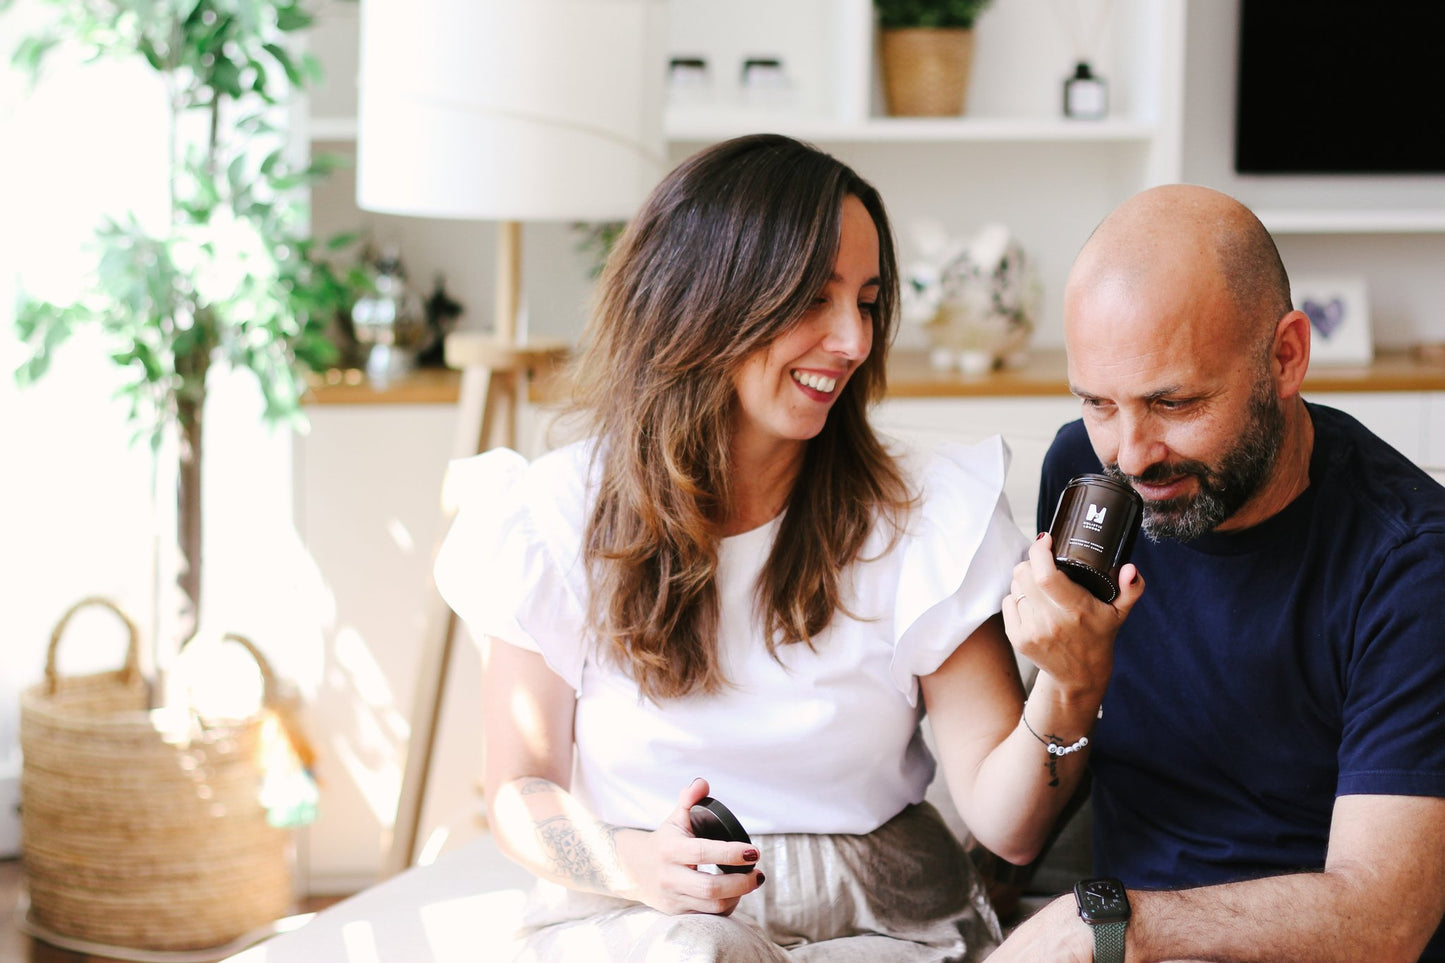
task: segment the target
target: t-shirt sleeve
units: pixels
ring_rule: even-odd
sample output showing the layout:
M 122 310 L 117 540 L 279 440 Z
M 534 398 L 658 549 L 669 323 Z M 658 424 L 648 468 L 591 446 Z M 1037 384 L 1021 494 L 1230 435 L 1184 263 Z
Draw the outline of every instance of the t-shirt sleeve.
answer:
M 498 449 L 452 463 L 447 489 L 456 492 L 458 511 L 438 554 L 433 576 L 439 592 L 477 639 L 486 636 L 541 654 L 550 667 L 576 690 L 580 688 L 585 655 L 584 612 L 574 585 L 579 543 L 574 515 L 565 508 L 575 500 L 550 470 L 539 470 L 514 451 Z
M 1050 530 L 1059 499 L 1069 480 L 1081 474 L 1103 471 L 1098 459 L 1094 453 L 1082 421 L 1076 420 L 1063 426 L 1059 431 L 1045 456 L 1042 466 L 1036 515 L 1036 532 L 1046 532 Z
M 1445 533 L 1433 531 L 1410 536 L 1377 562 L 1366 590 L 1355 635 L 1357 641 L 1348 666 L 1337 794 L 1445 795 L 1445 636 L 1441 630 L 1440 613 L 1445 610 L 1445 579 L 1441 575 L 1440 559 L 1445 557 Z
M 920 505 L 901 544 L 902 558 L 894 620 L 895 640 L 892 673 L 896 686 L 916 702 L 917 677 L 934 673 L 956 647 L 987 619 L 998 612 L 1011 583 L 1013 567 L 1026 555 L 1028 542 L 1011 515 L 1003 488 L 1010 454 L 1001 438 L 995 437 L 973 446 L 949 445 L 940 447 L 921 472 Z

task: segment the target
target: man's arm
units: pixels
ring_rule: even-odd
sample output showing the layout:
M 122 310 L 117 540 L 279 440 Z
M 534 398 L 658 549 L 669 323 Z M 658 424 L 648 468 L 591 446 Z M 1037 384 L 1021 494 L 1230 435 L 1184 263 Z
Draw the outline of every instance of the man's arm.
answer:
M 1351 795 L 1336 799 L 1325 870 L 1175 891 L 1129 891 L 1133 912 L 1128 926 L 1125 958 L 1130 963 L 1188 960 L 1240 963 L 1265 960 L 1362 961 L 1377 963 L 1417 960 L 1445 914 L 1445 799 L 1430 797 Z M 1071 893 L 1053 902 L 1019 928 L 989 961 L 1092 961 L 1092 933 L 1077 915 Z

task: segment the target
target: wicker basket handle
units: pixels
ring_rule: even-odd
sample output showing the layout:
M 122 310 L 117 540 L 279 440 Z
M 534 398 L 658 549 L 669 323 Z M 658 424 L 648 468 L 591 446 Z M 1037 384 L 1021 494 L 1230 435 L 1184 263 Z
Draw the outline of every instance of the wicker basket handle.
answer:
M 265 707 L 274 708 L 278 703 L 281 693 L 279 684 L 270 663 L 253 642 L 240 634 L 229 632 L 222 636 L 221 642 L 235 642 L 244 648 L 256 662 L 261 675 L 263 685 L 262 702 Z
M 121 670 L 123 680 L 126 685 L 134 685 L 140 679 L 139 656 L 139 631 L 133 620 L 117 605 L 109 599 L 101 596 L 89 596 L 75 603 L 64 613 L 52 632 L 45 663 L 46 694 L 51 696 L 57 691 L 59 676 L 56 666 L 58 645 L 70 619 L 82 609 L 94 606 L 106 608 L 116 615 L 124 624 L 129 634 L 124 665 Z
M 315 749 L 305 734 L 299 718 L 299 708 L 294 689 L 281 684 L 267 659 L 249 639 L 236 633 L 227 633 L 222 638 L 221 642 L 230 641 L 235 642 L 247 650 L 259 668 L 263 683 L 262 706 L 273 713 L 303 768 L 309 772 L 313 770 L 316 760 Z

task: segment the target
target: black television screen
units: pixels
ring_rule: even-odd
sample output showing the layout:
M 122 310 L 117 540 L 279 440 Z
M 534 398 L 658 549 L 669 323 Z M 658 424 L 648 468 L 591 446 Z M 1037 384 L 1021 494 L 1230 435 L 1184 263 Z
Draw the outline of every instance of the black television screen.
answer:
M 1445 173 L 1445 4 L 1435 0 L 1382 0 L 1369 4 L 1336 0 L 1241 0 L 1235 138 L 1235 170 L 1240 173 L 1279 174 L 1327 173 L 1331 174 Z

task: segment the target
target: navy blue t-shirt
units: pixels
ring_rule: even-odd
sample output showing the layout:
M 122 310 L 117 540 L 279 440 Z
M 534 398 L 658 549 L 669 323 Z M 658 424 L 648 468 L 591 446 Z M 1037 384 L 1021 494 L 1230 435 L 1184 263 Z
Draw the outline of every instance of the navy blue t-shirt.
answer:
M 1117 637 L 1114 668 L 1092 744 L 1095 870 L 1141 889 L 1179 888 L 1323 868 L 1334 799 L 1342 794 L 1445 795 L 1445 489 L 1351 417 L 1332 408 L 1308 406 L 1315 430 L 1309 487 L 1282 512 L 1247 531 L 1208 534 L 1191 542 L 1138 540 L 1132 557 L 1146 581 L 1146 590 Z M 1048 530 L 1060 493 L 1072 476 L 1101 470 L 1081 421 L 1061 428 L 1044 461 L 1038 513 L 1039 531 Z M 1422 959 L 1445 960 L 1444 928 Z

